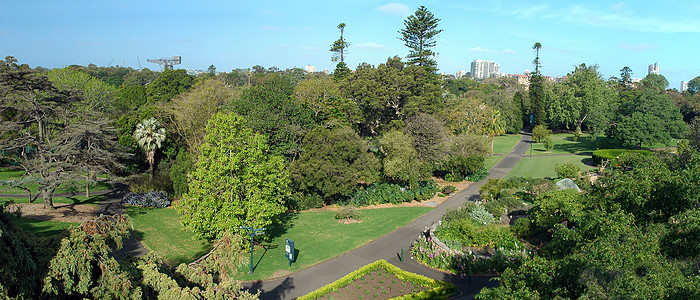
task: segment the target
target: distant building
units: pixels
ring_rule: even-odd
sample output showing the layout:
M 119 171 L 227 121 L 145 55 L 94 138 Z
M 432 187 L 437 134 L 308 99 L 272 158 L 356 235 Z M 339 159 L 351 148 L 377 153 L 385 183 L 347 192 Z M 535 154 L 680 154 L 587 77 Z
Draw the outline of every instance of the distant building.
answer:
M 329 75 L 329 69 L 328 68 L 324 68 L 323 72 L 325 75 Z
M 650 65 L 648 67 L 648 74 L 655 74 L 659 75 L 659 69 L 658 62 L 654 63 L 656 64 Z
M 456 73 L 456 78 L 459 78 L 457 79 L 464 77 L 466 74 L 466 72 L 462 70 L 458 71 Z
M 642 80 L 642 78 L 630 78 L 630 82 L 633 83 L 640 83 Z
M 492 61 L 478 60 L 474 60 L 471 64 L 471 76 L 478 79 L 482 79 L 490 77 L 493 74 L 501 72 L 498 63 Z
M 304 66 L 306 67 L 304 68 L 306 72 L 311 73 L 312 73 L 316 72 L 316 68 L 315 66 L 307 65 L 308 66 Z
M 680 92 L 683 92 L 687 90 L 688 88 L 688 81 L 681 81 L 680 88 Z

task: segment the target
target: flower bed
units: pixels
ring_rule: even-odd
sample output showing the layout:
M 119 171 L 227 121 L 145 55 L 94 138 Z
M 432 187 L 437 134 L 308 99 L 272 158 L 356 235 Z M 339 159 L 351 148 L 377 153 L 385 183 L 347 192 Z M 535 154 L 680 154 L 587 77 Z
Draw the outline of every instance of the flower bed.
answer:
M 326 298 L 339 299 L 361 299 L 365 298 L 376 299 L 446 299 L 455 294 L 455 285 L 428 278 L 424 276 L 404 271 L 384 260 L 380 260 L 363 267 L 347 275 L 332 283 L 299 298 L 300 300 Z

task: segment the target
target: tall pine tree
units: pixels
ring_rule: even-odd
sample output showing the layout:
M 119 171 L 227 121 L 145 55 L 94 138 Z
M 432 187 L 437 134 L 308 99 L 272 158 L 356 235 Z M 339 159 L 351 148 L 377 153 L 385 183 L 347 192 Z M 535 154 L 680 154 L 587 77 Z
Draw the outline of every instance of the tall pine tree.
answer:
M 405 28 L 398 32 L 402 35 L 398 38 L 405 42 L 405 46 L 409 47 L 408 63 L 429 68 L 433 70 L 437 70 L 437 64 L 434 59 L 435 53 L 429 49 L 436 45 L 435 37 L 443 31 L 437 28 L 440 19 L 437 18 L 429 11 L 424 6 L 420 6 L 414 14 L 409 16 L 404 22 Z

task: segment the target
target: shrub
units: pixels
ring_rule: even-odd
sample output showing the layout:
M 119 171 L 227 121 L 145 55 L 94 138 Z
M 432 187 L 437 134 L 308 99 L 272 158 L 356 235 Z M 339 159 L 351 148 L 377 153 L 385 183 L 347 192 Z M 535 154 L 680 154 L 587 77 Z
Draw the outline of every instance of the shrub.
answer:
M 443 216 L 442 221 L 445 222 L 449 222 L 453 220 L 463 219 L 467 219 L 470 218 L 470 212 L 474 209 L 476 205 L 472 202 L 466 202 L 465 207 L 456 209 L 448 209 Z
M 304 193 L 298 192 L 293 194 L 292 194 L 288 200 L 288 205 L 291 209 L 300 210 L 305 210 L 313 208 L 319 208 L 323 207 L 324 203 L 323 198 L 319 195 L 315 193 Z
M 342 207 L 336 212 L 335 219 L 340 220 L 353 220 L 360 221 L 361 219 L 361 215 L 357 209 L 353 206 L 345 206 L 343 207 Z
M 481 205 L 477 205 L 469 214 L 471 219 L 475 222 L 480 225 L 486 225 L 490 224 L 494 222 L 494 215 L 490 213 Z
M 551 137 L 547 136 L 542 141 L 543 144 L 546 151 L 552 151 L 554 146 L 554 142 L 552 141 Z
M 581 170 L 580 170 L 579 166 L 573 163 L 566 163 L 562 164 L 556 164 L 554 168 L 559 178 L 567 178 L 576 179 L 580 177 L 579 175 Z
M 451 185 L 449 185 L 444 187 L 443 186 L 442 192 L 443 194 L 448 195 L 449 195 L 457 191 L 456 187 Z
M 172 181 L 173 187 L 173 196 L 178 197 L 188 192 L 188 186 L 187 177 L 190 171 L 195 169 L 194 168 L 195 163 L 192 154 L 183 149 L 180 149 L 174 162 L 170 168 L 170 177 Z
M 462 177 L 477 173 L 484 168 L 484 163 L 485 157 L 482 155 L 472 155 L 468 156 L 460 155 L 456 155 L 451 157 L 444 163 L 443 168 L 448 174 L 452 174 L 453 176 L 457 177 L 458 175 Z
M 532 133 L 532 137 L 533 141 L 538 143 L 542 142 L 548 137 L 552 134 L 551 130 L 547 129 L 545 125 L 538 125 L 533 128 Z
M 531 230 L 530 226 L 531 222 L 529 218 L 521 217 L 523 218 L 518 218 L 510 228 L 513 234 L 522 239 L 528 239 L 531 234 Z
M 135 205 L 139 206 L 148 207 L 164 208 L 170 205 L 171 202 L 169 201 L 167 193 L 163 191 L 149 191 L 145 193 L 130 193 L 123 198 L 123 202 L 128 205 Z
M 446 181 L 451 182 L 460 182 L 464 180 L 465 178 L 458 174 L 457 175 L 450 173 L 446 173 L 448 174 L 445 174 L 443 179 Z
M 469 175 L 466 178 L 466 180 L 473 182 L 477 182 L 482 180 L 486 178 L 490 173 L 488 169 L 484 168 L 483 168 L 477 172 L 477 173 Z

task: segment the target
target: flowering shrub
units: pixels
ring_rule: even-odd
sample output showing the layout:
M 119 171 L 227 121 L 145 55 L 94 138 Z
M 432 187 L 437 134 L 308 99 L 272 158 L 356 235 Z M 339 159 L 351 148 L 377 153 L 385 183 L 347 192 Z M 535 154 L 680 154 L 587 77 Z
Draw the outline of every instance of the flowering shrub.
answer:
M 440 247 L 428 237 L 423 234 L 412 244 L 411 251 L 411 257 L 426 265 L 440 270 L 450 272 L 458 275 L 487 274 L 501 273 L 508 268 L 515 268 L 519 267 L 522 261 L 529 253 L 522 246 L 520 250 L 506 250 L 498 247 L 492 256 L 478 256 L 471 253 L 467 253 L 456 251 L 448 251 Z
M 130 205 L 134 205 L 146 207 L 164 208 L 170 205 L 170 201 L 166 192 L 162 191 L 149 191 L 144 193 L 130 193 L 126 195 L 123 199 L 123 203 Z

